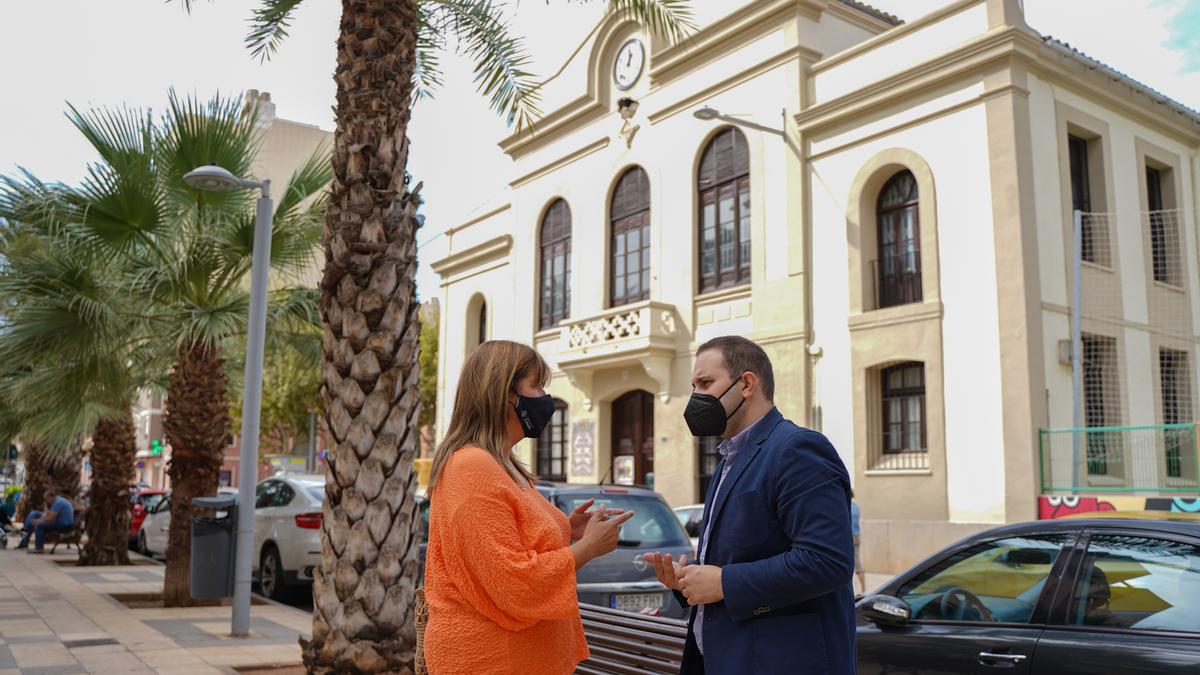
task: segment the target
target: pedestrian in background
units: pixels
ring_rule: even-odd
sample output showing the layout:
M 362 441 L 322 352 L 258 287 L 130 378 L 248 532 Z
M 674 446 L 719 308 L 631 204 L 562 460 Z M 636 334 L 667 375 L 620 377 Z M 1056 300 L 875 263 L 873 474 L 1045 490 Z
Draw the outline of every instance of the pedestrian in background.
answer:
M 524 438 L 538 438 L 554 414 L 554 401 L 544 390 L 551 370 L 537 352 L 524 344 L 489 340 L 476 349 L 463 365 L 448 431 L 434 455 L 430 481 L 430 519 L 425 592 L 430 614 L 422 645 L 431 675 L 457 674 L 568 675 L 589 655 L 583 631 L 576 590 L 576 571 L 585 564 L 616 549 L 621 525 L 635 514 L 604 509 L 588 510 L 594 502 L 584 502 L 568 517 L 535 490 L 536 477 L 514 456 L 513 447 Z
M 861 530 L 860 523 L 861 511 L 857 502 L 854 498 L 854 493 L 852 489 L 850 493 L 851 499 L 851 527 L 853 536 L 854 554 L 854 571 L 859 583 L 860 593 L 866 594 L 865 579 L 865 574 L 862 563 L 860 550 L 861 546 Z

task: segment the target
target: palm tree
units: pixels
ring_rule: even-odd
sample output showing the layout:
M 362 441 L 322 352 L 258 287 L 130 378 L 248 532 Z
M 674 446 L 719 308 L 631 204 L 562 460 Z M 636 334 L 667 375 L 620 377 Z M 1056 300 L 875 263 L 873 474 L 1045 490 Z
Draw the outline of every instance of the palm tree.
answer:
M 171 361 L 164 426 L 171 447 L 172 513 L 163 596 L 164 606 L 192 605 L 189 580 L 191 502 L 194 497 L 215 494 L 223 451 L 230 438 L 225 350 L 244 333 L 248 306 L 247 277 L 253 248 L 254 213 L 249 195 L 202 193 L 185 186 L 181 176 L 197 166 L 214 163 L 240 175 L 249 174 L 260 137 L 256 111 L 244 109 L 240 100 L 216 97 L 204 103 L 191 99 L 181 100 L 171 93 L 166 111 L 157 119 L 145 112 L 126 110 L 95 110 L 85 114 L 72 109 L 71 120 L 101 157 L 80 187 L 52 189 L 58 199 L 46 199 L 33 178 L 9 182 L 11 213 L 0 212 L 0 217 L 22 222 L 39 217 L 63 222 L 82 248 L 120 263 L 120 287 L 130 311 L 144 321 L 158 347 Z M 317 197 L 331 180 L 327 156 L 321 150 L 291 176 L 273 219 L 271 268 L 295 277 L 307 266 L 319 236 L 324 197 Z M 295 320 L 315 320 L 315 292 L 281 285 L 272 291 L 271 328 Z
M 314 573 L 313 641 L 305 643 L 305 661 L 311 672 L 412 672 L 416 634 L 412 617 L 416 560 L 413 459 L 419 448 L 418 304 L 415 295 L 418 188 L 409 189 L 407 127 L 413 102 L 441 83 L 437 56 L 453 37 L 475 65 L 476 85 L 495 110 L 520 129 L 536 118 L 539 86 L 526 69 L 529 61 L 521 39 L 509 33 L 499 4 L 493 0 L 343 0 L 336 68 L 337 97 L 333 168 L 335 178 L 325 219 L 325 269 L 320 285 L 320 309 L 325 328 L 324 421 L 337 444 L 326 464 L 326 496 L 322 534 L 322 564 Z M 607 0 L 609 11 L 637 20 L 673 40 L 691 28 L 690 0 Z M 261 0 L 247 42 L 254 54 L 267 59 L 283 40 L 300 0 Z
M 6 237 L 0 274 L 0 296 L 7 302 L 9 326 L 0 336 L 0 362 L 19 366 L 0 381 L 6 401 L 19 401 L 22 432 L 37 439 L 46 464 L 71 468 L 54 473 L 70 473 L 76 490 L 79 478 L 78 439 L 91 435 L 93 476 L 89 514 L 84 520 L 88 538 L 80 556 L 80 565 L 128 564 L 129 488 L 135 451 L 133 422 L 129 402 L 138 387 L 148 382 L 155 359 L 148 352 L 144 322 L 126 312 L 126 298 L 114 281 L 119 278 L 119 262 L 100 258 L 76 237 L 46 230 L 36 233 L 27 229 L 23 234 Z M 4 191 L 0 204 L 9 203 L 10 191 Z

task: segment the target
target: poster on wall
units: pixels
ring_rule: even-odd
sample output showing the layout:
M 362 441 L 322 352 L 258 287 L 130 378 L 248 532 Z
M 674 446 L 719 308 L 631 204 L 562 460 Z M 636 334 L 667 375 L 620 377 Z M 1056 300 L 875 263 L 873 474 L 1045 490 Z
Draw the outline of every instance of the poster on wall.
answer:
M 595 421 L 590 419 L 577 420 L 572 423 L 570 466 L 570 476 L 585 478 L 595 475 L 594 442 L 594 429 Z
M 614 457 L 613 464 L 613 483 L 619 485 L 633 485 L 635 481 L 635 469 L 634 458 L 631 454 Z

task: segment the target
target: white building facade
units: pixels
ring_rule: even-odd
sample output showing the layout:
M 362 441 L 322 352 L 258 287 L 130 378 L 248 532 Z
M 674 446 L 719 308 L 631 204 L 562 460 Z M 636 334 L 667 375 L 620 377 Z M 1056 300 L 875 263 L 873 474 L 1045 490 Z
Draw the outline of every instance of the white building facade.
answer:
M 701 500 L 716 463 L 715 442 L 693 440 L 683 421 L 694 349 L 712 336 L 740 333 L 763 344 L 776 366 L 776 403 L 789 418 L 827 434 L 850 468 L 864 516 L 864 554 L 869 569 L 894 571 L 934 547 L 983 526 L 1037 517 L 1044 484 L 1041 429 L 1072 426 L 1072 372 L 1061 343 L 1070 340 L 1074 208 L 1122 214 L 1088 220 L 1084 301 L 1085 355 L 1113 354 L 1086 384 L 1100 399 L 1087 410 L 1090 426 L 1195 421 L 1199 285 L 1195 216 L 1200 117 L 1029 28 L 1018 0 L 962 0 L 905 25 L 858 2 L 835 0 L 758 0 L 707 4 L 697 9 L 700 28 L 690 41 L 674 47 L 617 18 L 606 19 L 543 93 L 547 113 L 537 126 L 500 142 L 514 163 L 507 185 L 482 186 L 479 198 L 502 192 L 505 198 L 449 231 L 449 254 L 433 266 L 442 278 L 438 428 L 444 432 L 462 360 L 484 338 L 532 343 L 555 368 L 550 390 L 562 408 L 544 437 L 521 448 L 532 469 L 556 480 L 650 484 L 676 506 Z M 1142 215 L 1149 206 L 1173 213 L 1168 230 Z M 1166 236 L 1171 238 L 1170 278 L 1158 263 Z M 1121 478 L 1114 475 L 1084 478 L 1083 487 Z

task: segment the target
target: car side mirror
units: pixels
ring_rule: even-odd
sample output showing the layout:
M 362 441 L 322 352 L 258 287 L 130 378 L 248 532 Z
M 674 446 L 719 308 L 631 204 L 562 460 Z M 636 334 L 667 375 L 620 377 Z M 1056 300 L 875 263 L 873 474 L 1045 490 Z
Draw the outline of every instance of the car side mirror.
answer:
M 874 595 L 863 600 L 861 605 L 865 618 L 880 626 L 898 627 L 906 624 L 912 619 L 912 610 L 910 605 L 902 599 L 886 595 Z
M 698 538 L 700 535 L 700 526 L 699 522 L 693 521 L 689 521 L 685 527 L 686 532 L 689 537 L 694 537 Z

